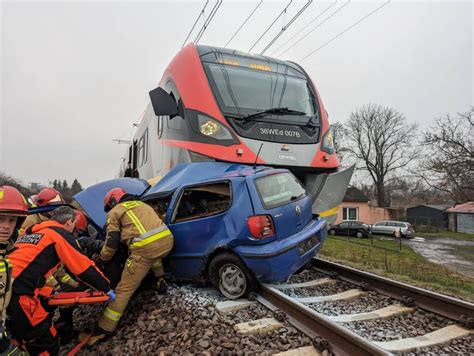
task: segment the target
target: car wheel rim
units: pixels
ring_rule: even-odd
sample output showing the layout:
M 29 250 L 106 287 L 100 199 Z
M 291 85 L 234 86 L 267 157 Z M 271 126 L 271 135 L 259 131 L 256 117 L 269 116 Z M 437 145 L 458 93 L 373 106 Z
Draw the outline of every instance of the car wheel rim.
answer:
M 220 268 L 219 273 L 219 288 L 224 296 L 230 299 L 235 299 L 241 297 L 245 292 L 247 288 L 247 279 L 245 274 L 242 269 L 235 265 L 231 264 L 226 264 Z

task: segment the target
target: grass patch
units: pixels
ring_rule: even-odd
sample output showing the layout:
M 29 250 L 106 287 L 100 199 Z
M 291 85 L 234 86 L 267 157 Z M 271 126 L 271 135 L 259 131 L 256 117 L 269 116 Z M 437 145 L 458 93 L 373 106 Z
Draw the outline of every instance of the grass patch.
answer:
M 355 243 L 348 242 L 346 238 L 328 237 L 325 242 L 319 254 L 328 259 L 403 282 L 442 293 L 449 294 L 474 301 L 474 279 L 467 277 L 443 267 L 430 262 L 412 250 L 409 246 L 403 245 L 401 252 L 395 249 L 396 241 L 376 240 L 378 246 L 370 246 L 370 239 L 361 239 Z
M 434 232 L 420 232 L 416 231 L 415 236 L 426 237 L 424 238 L 437 237 L 444 237 L 458 239 L 464 240 L 469 239 L 474 239 L 474 234 L 468 234 L 443 230 L 444 231 Z

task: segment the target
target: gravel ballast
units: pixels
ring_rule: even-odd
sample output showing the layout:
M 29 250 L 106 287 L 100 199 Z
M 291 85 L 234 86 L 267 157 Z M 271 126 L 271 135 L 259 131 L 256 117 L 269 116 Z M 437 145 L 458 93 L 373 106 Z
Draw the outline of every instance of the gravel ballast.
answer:
M 361 322 L 345 323 L 344 326 L 361 336 L 374 341 L 387 341 L 420 336 L 434 331 L 454 323 L 448 319 L 417 309 L 412 313 L 374 320 Z
M 260 305 L 253 305 L 245 309 L 225 314 L 218 312 L 215 307 L 220 298 L 215 298 L 212 294 L 201 292 L 198 288 L 170 286 L 167 296 L 159 296 L 153 291 L 138 292 L 131 301 L 129 308 L 122 319 L 114 336 L 93 348 L 89 349 L 84 348 L 81 353 L 85 355 L 151 354 L 181 355 L 194 354 L 208 355 L 215 354 L 242 355 L 258 354 L 267 355 L 299 347 L 311 345 L 311 340 L 293 327 L 288 324 L 278 330 L 264 336 L 259 335 L 242 337 L 236 333 L 233 326 L 239 323 L 272 316 L 272 313 Z M 75 324 L 77 329 L 84 329 L 99 318 L 101 307 L 96 306 L 82 306 L 75 311 Z M 62 348 L 63 353 L 71 349 L 73 344 Z

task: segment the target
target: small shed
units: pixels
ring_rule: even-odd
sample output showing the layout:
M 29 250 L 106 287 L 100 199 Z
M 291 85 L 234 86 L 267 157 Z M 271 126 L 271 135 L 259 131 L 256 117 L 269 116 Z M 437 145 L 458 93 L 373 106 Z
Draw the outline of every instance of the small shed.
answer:
M 417 205 L 406 209 L 407 219 L 408 222 L 415 226 L 420 226 L 420 225 L 433 227 L 440 228 L 448 228 L 448 213 L 445 211 L 452 206 L 450 205 Z
M 449 217 L 449 230 L 457 232 L 474 234 L 474 201 L 473 201 L 457 205 L 447 210 Z

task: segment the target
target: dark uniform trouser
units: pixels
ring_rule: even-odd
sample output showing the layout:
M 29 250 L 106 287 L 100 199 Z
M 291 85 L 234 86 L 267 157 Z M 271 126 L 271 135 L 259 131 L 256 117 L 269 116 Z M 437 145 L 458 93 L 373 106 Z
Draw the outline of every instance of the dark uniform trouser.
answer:
M 34 297 L 23 295 L 13 295 L 8 308 L 9 314 L 11 317 L 9 325 L 13 338 L 21 344 L 25 344 L 25 346 L 30 355 L 57 355 L 59 352 L 59 340 L 56 330 L 52 324 L 52 316 L 47 310 L 47 302 Z

